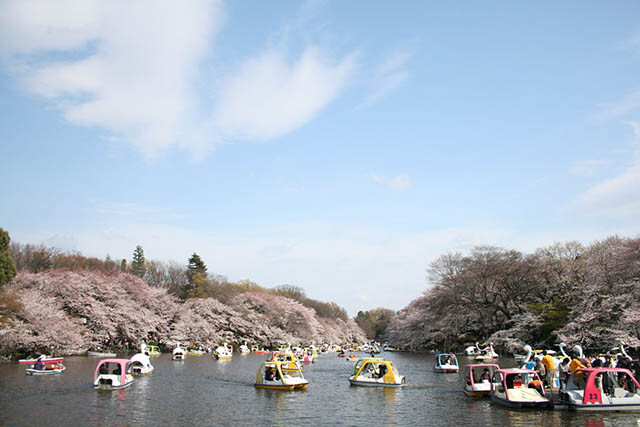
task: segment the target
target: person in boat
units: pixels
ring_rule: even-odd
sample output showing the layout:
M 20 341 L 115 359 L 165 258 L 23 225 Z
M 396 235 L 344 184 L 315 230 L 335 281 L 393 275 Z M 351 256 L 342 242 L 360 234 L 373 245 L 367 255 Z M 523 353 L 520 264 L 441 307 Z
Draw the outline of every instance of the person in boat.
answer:
M 107 363 L 100 365 L 99 373 L 102 374 L 108 374 L 108 365 Z
M 544 379 L 547 375 L 545 366 L 542 362 L 542 358 L 538 357 L 537 359 L 536 357 L 536 364 L 534 368 L 534 369 L 538 375 L 539 378 Z
M 379 367 L 377 376 L 379 379 L 384 377 L 385 376 L 387 372 L 387 368 L 385 364 L 379 364 Z
M 488 368 L 484 368 L 482 373 L 479 378 L 479 382 L 483 382 L 485 381 L 489 382 L 491 378 L 490 373 Z
M 532 388 L 536 390 L 542 395 L 544 395 L 543 390 L 543 385 L 542 381 L 537 378 L 535 378 L 529 382 L 528 387 L 528 388 Z
M 567 381 L 569 377 L 570 373 L 570 359 L 566 356 L 561 362 L 558 369 L 559 371 L 560 385 L 562 389 L 566 388 Z
M 548 354 L 546 350 L 542 351 L 543 356 L 541 362 L 544 365 L 546 373 L 546 379 L 545 377 L 546 382 L 549 387 L 553 387 L 556 381 L 555 380 L 557 376 L 557 371 L 554 360 L 550 354 Z
M 611 368 L 615 367 L 614 366 L 614 364 L 611 358 L 611 356 L 607 355 L 603 358 L 605 359 L 604 363 L 604 367 Z
M 37 370 L 43 370 L 44 368 L 44 364 L 41 359 L 42 359 L 41 355 L 36 361 L 36 362 L 34 365 L 34 369 Z
M 635 391 L 635 385 L 633 381 L 626 372 L 622 372 L 618 380 L 619 387 L 623 389 L 624 390 L 634 393 Z
M 570 373 L 573 374 L 577 370 L 587 368 L 576 356 L 571 361 L 569 367 Z M 582 372 L 577 372 L 573 379 L 574 384 L 580 388 L 584 388 L 586 384 L 584 376 Z
M 276 372 L 274 368 L 272 367 L 267 367 L 265 373 L 265 380 L 268 381 L 275 381 L 275 374 Z
M 121 373 L 121 371 L 120 364 L 117 364 L 112 373 L 112 374 L 116 375 L 120 375 Z

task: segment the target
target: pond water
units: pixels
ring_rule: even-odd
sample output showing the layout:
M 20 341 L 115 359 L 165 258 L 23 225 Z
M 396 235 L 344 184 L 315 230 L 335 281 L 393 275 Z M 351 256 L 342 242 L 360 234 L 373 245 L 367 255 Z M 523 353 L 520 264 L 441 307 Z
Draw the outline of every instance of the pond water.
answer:
M 66 370 L 62 375 L 44 376 L 26 376 L 25 367 L 14 364 L 0 364 L 0 425 L 24 426 L 39 425 L 194 425 L 353 425 L 494 425 L 517 426 L 545 425 L 606 426 L 640 426 L 640 413 L 575 413 L 563 411 L 511 410 L 492 404 L 489 400 L 475 401 L 462 394 L 462 375 L 432 373 L 432 355 L 404 353 L 384 353 L 380 355 L 393 361 L 407 380 L 406 386 L 395 389 L 350 386 L 348 379 L 354 364 L 329 352 L 320 356 L 314 364 L 305 364 L 304 374 L 310 383 L 306 391 L 286 392 L 254 389 L 256 369 L 266 355 L 234 355 L 232 360 L 216 361 L 207 355 L 199 357 L 190 356 L 183 362 L 172 361 L 169 354 L 151 358 L 156 370 L 153 375 L 136 379 L 130 388 L 117 391 L 97 391 L 92 388 L 92 375 L 100 358 L 88 357 L 65 357 Z M 513 359 L 500 360 L 500 366 L 513 366 Z M 464 356 L 460 363 L 471 363 Z

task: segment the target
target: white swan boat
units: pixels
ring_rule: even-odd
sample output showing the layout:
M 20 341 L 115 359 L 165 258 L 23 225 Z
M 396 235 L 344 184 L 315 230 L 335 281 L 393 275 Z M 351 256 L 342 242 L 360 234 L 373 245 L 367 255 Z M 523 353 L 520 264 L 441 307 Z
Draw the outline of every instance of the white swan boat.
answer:
M 238 347 L 240 348 L 238 349 L 241 354 L 247 354 L 251 353 L 251 349 L 248 346 L 246 342 Z
M 136 354 L 130 359 L 132 371 L 133 376 L 143 376 L 152 374 L 154 369 L 153 365 L 150 362 L 150 356 L 145 344 L 143 342 L 141 348 L 141 353 Z
M 224 343 L 223 345 L 216 348 L 214 353 L 212 357 L 216 360 L 225 360 L 232 359 L 233 355 L 233 347 L 229 344 L 228 343 Z
M 181 347 L 180 343 L 178 343 L 176 347 L 173 351 L 172 354 L 172 360 L 179 360 L 177 361 L 184 360 L 186 357 L 186 351 L 185 349 Z

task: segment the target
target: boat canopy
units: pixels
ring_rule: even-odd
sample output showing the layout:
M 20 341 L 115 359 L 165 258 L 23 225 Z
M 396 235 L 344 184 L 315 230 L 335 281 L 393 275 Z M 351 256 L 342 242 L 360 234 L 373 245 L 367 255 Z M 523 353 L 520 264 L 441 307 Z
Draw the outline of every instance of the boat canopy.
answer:
M 575 391 L 581 391 L 583 396 L 581 404 L 602 404 L 602 394 L 618 398 L 626 398 L 640 395 L 640 384 L 629 369 L 615 368 L 582 368 L 574 371 L 570 376 L 568 380 L 566 389 L 568 392 Z
M 94 383 L 98 377 L 101 373 L 101 370 L 106 373 L 115 374 L 120 374 L 121 378 L 121 384 L 124 384 L 126 381 L 126 377 L 127 373 L 130 373 L 131 367 L 131 360 L 127 359 L 105 359 L 100 361 L 96 367 L 94 374 Z
M 493 375 L 496 370 L 500 369 L 499 365 L 495 364 L 473 364 L 465 366 L 468 370 L 467 375 L 465 379 L 469 385 L 473 386 L 477 383 L 484 382 L 481 378 L 486 369 L 488 375 L 487 382 L 490 382 Z
M 356 378 L 362 375 L 367 376 L 368 374 L 372 378 L 384 378 L 384 383 L 388 383 L 395 384 L 401 382 L 401 376 L 392 361 L 385 360 L 381 358 L 367 358 L 358 360 L 354 366 L 353 375 Z

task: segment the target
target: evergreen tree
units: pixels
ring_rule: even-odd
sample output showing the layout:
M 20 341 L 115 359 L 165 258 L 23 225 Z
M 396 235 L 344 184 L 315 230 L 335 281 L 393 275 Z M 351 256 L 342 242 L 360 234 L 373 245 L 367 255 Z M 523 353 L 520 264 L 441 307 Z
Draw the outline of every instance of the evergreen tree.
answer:
M 0 228 L 0 285 L 9 282 L 16 274 L 16 266 L 14 261 L 8 251 L 9 247 L 10 239 L 9 234 L 4 229 Z
M 139 277 L 143 277 L 146 270 L 144 253 L 143 249 L 139 244 L 134 251 L 130 269 L 131 269 L 131 273 Z
M 207 268 L 205 264 L 201 258 L 198 254 L 194 252 L 192 256 L 189 258 L 187 268 L 187 276 L 190 285 L 193 285 L 195 275 L 198 273 L 204 277 L 206 277 Z

